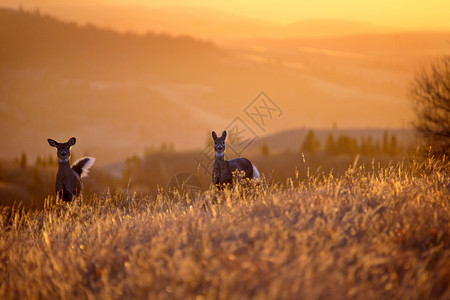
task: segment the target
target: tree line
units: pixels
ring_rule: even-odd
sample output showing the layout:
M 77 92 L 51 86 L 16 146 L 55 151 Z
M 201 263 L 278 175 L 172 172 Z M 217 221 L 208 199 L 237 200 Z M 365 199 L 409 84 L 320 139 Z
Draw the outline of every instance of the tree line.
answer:
M 313 130 L 310 130 L 307 135 L 302 145 L 301 152 L 313 154 L 315 153 L 324 152 L 329 155 L 354 155 L 358 154 L 370 156 L 373 155 L 387 155 L 394 156 L 404 154 L 404 147 L 398 140 L 397 136 L 394 134 L 390 134 L 386 131 L 383 135 L 381 141 L 370 136 L 364 136 L 359 139 L 359 141 L 355 138 L 342 134 L 336 137 L 331 132 L 328 136 L 324 145 L 323 146 Z

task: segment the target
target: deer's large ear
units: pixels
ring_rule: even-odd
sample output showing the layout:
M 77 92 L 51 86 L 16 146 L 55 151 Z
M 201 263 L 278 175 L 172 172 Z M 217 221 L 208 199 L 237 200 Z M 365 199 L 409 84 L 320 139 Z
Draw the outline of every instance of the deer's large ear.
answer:
M 58 144 L 55 140 L 51 139 L 48 139 L 48 141 L 49 145 L 53 147 L 57 147 L 58 145 Z
M 221 139 L 225 140 L 226 136 L 227 136 L 227 132 L 225 131 L 223 131 L 221 138 Z
M 217 139 L 217 135 L 216 135 L 215 131 L 212 131 L 212 136 L 215 141 Z
M 69 139 L 68 144 L 70 147 L 74 145 L 75 145 L 76 141 L 76 138 L 75 137 L 71 137 L 73 138 Z

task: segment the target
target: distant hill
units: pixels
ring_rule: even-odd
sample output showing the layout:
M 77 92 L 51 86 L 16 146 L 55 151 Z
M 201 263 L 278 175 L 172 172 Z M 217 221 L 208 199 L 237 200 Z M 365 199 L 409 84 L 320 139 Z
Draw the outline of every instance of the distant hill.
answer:
M 89 79 L 101 77 L 114 79 L 125 74 L 135 77 L 144 76 L 151 70 L 152 76 L 156 75 L 172 79 L 178 77 L 180 70 L 187 72 L 194 71 L 190 65 L 195 63 L 198 67 L 195 71 L 216 58 L 220 51 L 216 46 L 209 42 L 202 41 L 189 37 L 175 37 L 165 34 L 148 33 L 144 35 L 138 35 L 134 33 L 121 33 L 106 29 L 102 29 L 89 25 L 81 26 L 74 23 L 64 22 L 38 12 L 30 12 L 0 9 L 0 40 L 4 42 L 0 48 L 0 63 L 3 67 L 22 68 L 42 68 L 47 70 L 58 71 L 61 75 Z M 178 72 L 169 72 L 176 68 Z M 196 76 L 190 73 L 185 76 Z
M 211 43 L 188 37 L 176 37 L 165 34 L 148 33 L 144 35 L 132 33 L 121 33 L 88 25 L 84 26 L 59 20 L 41 13 L 0 9 L 0 130 L 0 138 L 9 140 L 0 151 L 0 156 L 10 157 L 28 148 L 27 141 L 35 140 L 33 155 L 49 152 L 45 140 L 52 135 L 57 140 L 73 136 L 79 137 L 78 151 L 82 153 L 99 151 L 105 160 L 117 159 L 125 153 L 141 152 L 144 146 L 159 145 L 175 132 L 175 124 L 169 123 L 183 119 L 186 123 L 181 131 L 193 131 L 199 127 L 204 127 L 205 112 L 194 103 L 186 103 L 181 95 L 208 93 L 209 88 L 202 85 L 211 83 L 211 70 L 218 69 L 227 56 L 223 50 Z M 187 144 L 190 138 L 184 138 L 182 143 Z
M 157 147 L 164 143 L 174 145 L 177 150 L 200 149 L 207 143 L 212 130 L 223 130 L 239 117 L 260 136 L 292 128 L 331 128 L 335 123 L 341 128 L 407 128 L 413 116 L 407 93 L 414 71 L 420 64 L 438 54 L 448 52 L 447 35 L 440 33 L 407 34 L 285 39 L 244 39 L 226 46 L 185 36 L 174 36 L 158 33 L 123 33 L 108 29 L 62 21 L 36 11 L 30 12 L 5 9 L 0 9 L 0 138 L 5 142 L 0 149 L 0 158 L 18 157 L 23 150 L 32 157 L 54 153 L 45 140 L 51 138 L 62 141 L 76 135 L 78 142 L 73 151 L 77 157 L 88 154 L 98 158 L 98 164 L 117 161 L 133 154 L 141 154 L 146 147 Z M 244 110 L 263 90 L 284 112 L 281 117 L 270 121 L 263 130 L 246 117 Z
M 184 6 L 154 7 L 133 4 L 125 5 L 105 5 L 100 3 L 87 5 L 80 3 L 74 3 L 62 5 L 54 1 L 54 3 L 35 4 L 29 2 L 28 7 L 42 9 L 68 20 L 76 20 L 82 23 L 88 23 L 121 31 L 130 31 L 144 33 L 149 31 L 158 32 L 165 32 L 177 35 L 192 35 L 217 41 L 240 38 L 272 38 L 317 37 L 354 35 L 361 34 L 398 32 L 398 29 L 386 28 L 361 22 L 332 19 L 306 20 L 286 25 L 277 24 L 267 21 L 260 20 L 229 13 L 222 12 L 208 8 Z

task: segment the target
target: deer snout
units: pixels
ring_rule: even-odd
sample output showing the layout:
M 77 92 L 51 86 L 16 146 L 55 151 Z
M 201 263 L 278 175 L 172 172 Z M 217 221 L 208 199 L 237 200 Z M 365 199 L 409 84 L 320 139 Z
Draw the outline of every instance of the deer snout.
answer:
M 224 149 L 225 148 L 221 145 L 218 145 L 216 148 L 217 151 L 223 151 Z

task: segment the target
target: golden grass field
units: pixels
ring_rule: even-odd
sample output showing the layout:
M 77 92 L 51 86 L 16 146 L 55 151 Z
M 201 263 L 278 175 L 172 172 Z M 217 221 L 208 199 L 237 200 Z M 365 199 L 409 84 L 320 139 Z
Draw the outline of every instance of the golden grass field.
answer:
M 353 164 L 340 179 L 329 175 L 309 176 L 305 182 L 294 178 L 280 185 L 241 186 L 218 193 L 212 190 L 202 192 L 194 199 L 178 194 L 167 195 L 162 191 L 155 197 L 139 197 L 124 193 L 114 195 L 88 196 L 73 203 L 50 205 L 43 211 L 25 213 L 18 210 L 12 214 L 4 210 L 0 235 L 0 299 L 305 299 L 450 299 L 450 176 L 448 159 L 429 159 L 422 162 L 406 162 L 379 169 L 374 166 Z

